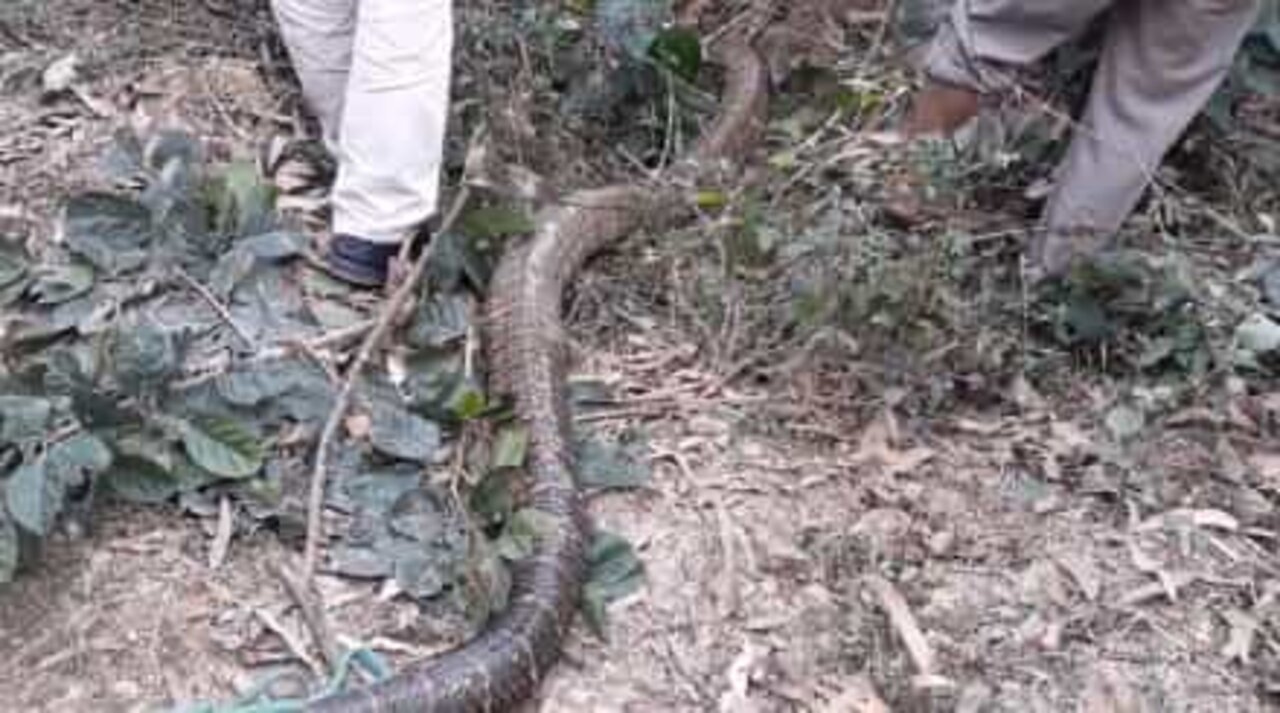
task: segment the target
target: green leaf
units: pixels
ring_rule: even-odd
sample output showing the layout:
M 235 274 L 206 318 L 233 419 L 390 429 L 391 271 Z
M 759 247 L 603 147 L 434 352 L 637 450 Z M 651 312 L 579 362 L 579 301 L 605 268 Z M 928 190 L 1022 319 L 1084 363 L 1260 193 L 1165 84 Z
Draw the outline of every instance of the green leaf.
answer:
M 427 349 L 442 349 L 453 343 L 465 339 L 471 324 L 470 304 L 466 296 L 456 295 L 437 295 L 421 301 L 414 320 L 407 334 L 407 341 L 413 347 Z
M 233 249 L 222 255 L 209 275 L 208 286 L 215 294 L 224 299 L 228 298 L 243 281 L 253 272 L 257 262 L 255 257 L 247 251 Z
M 486 239 L 533 233 L 537 225 L 524 211 L 512 206 L 500 204 L 496 204 L 473 209 L 467 212 L 462 221 L 462 232 L 470 239 Z
M 48 534 L 52 528 L 57 515 L 62 510 L 64 491 L 60 481 L 50 475 L 45 459 L 41 458 L 24 464 L 14 471 L 5 484 L 6 503 L 10 514 L 15 522 L 30 533 L 42 536 Z
M 723 208 L 728 204 L 729 200 L 728 196 L 725 192 L 718 190 L 702 190 L 695 193 L 695 204 L 700 208 L 706 210 L 714 210 Z
M 494 447 L 492 468 L 496 469 L 511 468 L 519 468 L 524 465 L 529 443 L 529 430 L 521 426 L 507 426 L 498 432 Z
M 174 336 L 152 324 L 144 322 L 140 324 L 123 324 L 112 334 L 110 360 L 116 379 L 125 390 L 132 394 L 139 395 L 160 386 L 177 372 L 179 367 L 179 352 Z
M 19 443 L 40 438 L 44 436 L 52 414 L 52 404 L 47 400 L 35 397 L 19 396 L 0 396 L 0 443 Z
M 376 402 L 371 409 L 371 444 L 378 450 L 393 457 L 411 461 L 428 462 L 441 446 L 441 435 L 439 427 L 435 424 L 394 405 L 383 402 Z
M 276 195 L 274 187 L 263 180 L 253 162 L 241 161 L 229 165 L 213 184 L 213 199 L 215 230 L 223 235 L 252 235 L 266 232 L 270 229 Z
M 19 562 L 20 543 L 18 532 L 13 522 L 6 513 L 4 508 L 0 508 L 0 586 L 12 581 L 15 576 Z
M 436 250 L 424 281 L 442 292 L 448 293 L 456 291 L 464 282 L 468 282 L 481 291 L 488 283 L 492 270 L 492 261 L 487 249 L 492 247 L 491 241 L 481 238 L 474 238 L 462 231 L 434 235 L 432 240 L 437 242 Z
M 495 544 L 499 554 L 508 561 L 518 561 L 533 555 L 540 535 L 545 533 L 555 525 L 547 514 L 532 508 L 526 508 L 517 512 L 509 519 L 502 535 Z
M 26 257 L 19 247 L 0 243 L 0 288 L 5 288 L 15 284 L 28 273 L 28 265 Z
M 66 487 L 74 488 L 83 484 L 86 474 L 96 474 L 105 472 L 110 469 L 114 459 L 112 451 L 102 439 L 92 433 L 82 432 L 61 441 L 50 448 L 47 458 L 49 472 Z
M 502 523 L 512 516 L 515 504 L 510 481 L 507 473 L 501 471 L 489 472 L 471 492 L 468 499 L 469 510 L 479 520 L 481 527 L 491 527 Z
M 623 52 L 635 60 L 644 60 L 654 40 L 661 33 L 663 25 L 672 17 L 672 3 L 668 0 L 597 0 L 595 10 L 595 19 L 600 34 L 606 45 L 615 50 Z
M 647 484 L 651 477 L 651 470 L 644 456 L 642 443 L 606 442 L 596 438 L 575 439 L 574 450 L 578 481 L 581 486 L 608 489 L 620 489 L 641 487 Z
M 588 577 L 583 592 L 583 616 L 597 635 L 604 637 L 607 625 L 606 613 L 608 604 L 637 591 L 644 581 L 644 568 L 630 543 L 619 535 L 602 530 L 597 534 L 588 551 Z
M 146 248 L 154 236 L 151 214 L 147 207 L 129 198 L 103 193 L 87 193 L 72 198 L 66 208 L 63 228 L 67 245 L 75 253 L 82 256 L 98 269 L 113 275 L 133 270 L 143 265 L 147 258 Z
M 178 421 L 178 429 L 185 451 L 195 465 L 213 474 L 224 478 L 239 479 L 250 477 L 260 470 L 264 461 L 263 447 L 256 436 L 231 419 L 211 416 L 193 420 Z
M 269 261 L 281 261 L 296 257 L 304 253 L 309 242 L 305 234 L 291 231 L 271 231 L 242 239 L 235 244 L 236 249 L 245 251 L 260 260 Z
M 252 364 L 220 375 L 215 382 L 217 392 L 220 397 L 234 406 L 252 408 L 282 395 L 307 380 L 308 375 L 304 366 L 292 359 Z
M 28 290 L 40 305 L 55 305 L 63 303 L 87 293 L 94 286 L 95 274 L 91 267 L 79 264 L 47 265 L 35 269 L 35 279 Z
M 167 464 L 158 459 L 138 455 L 117 453 L 112 467 L 104 476 L 104 481 L 112 492 L 128 502 L 143 504 L 159 504 L 165 502 L 178 495 L 182 490 L 180 482 L 171 473 Z
M 467 421 L 478 418 L 484 414 L 488 407 L 488 403 L 483 393 L 478 389 L 468 384 L 457 391 L 451 399 L 449 405 L 451 411 L 458 420 Z
M 649 48 L 649 56 L 656 62 L 684 80 L 691 81 L 696 79 L 701 67 L 702 59 L 702 49 L 700 39 L 696 33 L 686 28 L 674 27 L 662 31 L 654 39 Z

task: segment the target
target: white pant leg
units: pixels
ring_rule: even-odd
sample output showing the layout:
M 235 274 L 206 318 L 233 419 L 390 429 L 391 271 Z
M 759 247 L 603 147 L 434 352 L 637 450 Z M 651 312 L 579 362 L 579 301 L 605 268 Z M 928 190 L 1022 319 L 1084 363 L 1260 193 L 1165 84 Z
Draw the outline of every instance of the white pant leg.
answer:
M 1082 122 L 1088 131 L 1077 131 L 1062 165 L 1056 189 L 1047 206 L 1046 221 L 1050 232 L 1070 235 L 1079 233 L 1109 236 L 1118 230 L 1140 199 L 1163 158 L 1229 73 L 1235 55 L 1258 13 L 1259 0 L 1129 0 L 1118 5 L 1109 22 L 1107 37 Z
M 272 7 L 308 105 L 321 123 L 325 143 L 331 153 L 337 154 L 342 112 L 347 86 L 356 26 L 356 0 L 272 0 Z
M 341 120 L 338 176 L 333 190 L 334 232 L 386 243 L 400 242 L 435 212 L 449 102 L 453 33 L 451 0 L 358 0 L 353 54 Z

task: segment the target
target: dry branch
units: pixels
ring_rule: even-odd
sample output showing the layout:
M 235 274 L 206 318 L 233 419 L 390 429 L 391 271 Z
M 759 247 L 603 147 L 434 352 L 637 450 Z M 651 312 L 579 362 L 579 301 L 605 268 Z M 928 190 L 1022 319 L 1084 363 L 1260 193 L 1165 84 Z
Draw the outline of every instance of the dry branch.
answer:
M 372 330 L 366 337 L 349 369 L 320 437 L 310 482 L 303 576 L 304 581 L 310 581 L 314 574 L 320 541 L 323 534 L 323 505 L 327 475 L 327 454 L 352 400 L 355 386 L 363 370 L 368 364 L 395 323 L 397 317 L 417 288 L 444 235 L 452 230 L 470 196 L 470 188 L 464 183 L 455 198 L 434 239 L 429 242 L 402 281 L 382 308 Z

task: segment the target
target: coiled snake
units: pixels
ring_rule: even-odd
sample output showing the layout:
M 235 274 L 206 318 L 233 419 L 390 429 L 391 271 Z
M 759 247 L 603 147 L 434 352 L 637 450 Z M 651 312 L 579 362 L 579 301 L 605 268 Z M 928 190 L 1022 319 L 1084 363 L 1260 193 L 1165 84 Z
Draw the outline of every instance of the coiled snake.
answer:
M 726 71 L 721 113 L 691 153 L 657 182 L 621 184 L 577 193 L 538 214 L 534 236 L 506 252 L 494 277 L 486 310 L 485 342 L 489 350 L 494 391 L 512 397 L 517 415 L 529 428 L 528 505 L 544 515 L 533 555 L 515 566 L 509 606 L 480 636 L 458 649 L 421 663 L 384 682 L 337 694 L 311 704 L 310 710 L 337 713 L 392 711 L 440 713 L 507 710 L 535 694 L 543 677 L 559 658 L 562 642 L 576 611 L 584 576 L 587 524 L 575 483 L 569 450 L 569 414 L 564 392 L 567 356 L 561 334 L 561 306 L 566 286 L 588 258 L 642 225 L 664 225 L 687 214 L 687 186 L 716 166 L 747 152 L 760 135 L 767 104 L 767 74 L 764 64 L 746 38 L 721 38 L 713 57 Z

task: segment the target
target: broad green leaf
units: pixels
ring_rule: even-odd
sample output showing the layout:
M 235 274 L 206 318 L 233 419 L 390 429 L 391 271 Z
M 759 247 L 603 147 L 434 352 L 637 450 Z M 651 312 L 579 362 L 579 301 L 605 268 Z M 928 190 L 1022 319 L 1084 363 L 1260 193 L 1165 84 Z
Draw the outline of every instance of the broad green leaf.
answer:
M 432 349 L 441 349 L 455 342 L 465 339 L 471 323 L 470 307 L 468 299 L 461 295 L 437 295 L 421 301 L 407 336 L 408 343 L 415 348 Z
M 588 578 L 584 586 L 582 604 L 584 618 L 597 635 L 605 637 L 607 628 L 607 605 L 638 590 L 644 580 L 644 568 L 630 543 L 625 539 L 613 533 L 600 531 L 588 549 Z
M 116 379 L 125 390 L 137 396 L 161 385 L 177 372 L 179 365 L 179 350 L 173 335 L 149 323 L 122 325 L 112 334 L 110 360 Z
M 13 581 L 19 562 L 20 545 L 19 534 L 13 522 L 6 513 L 4 508 L 0 508 L 0 586 Z
M 521 468 L 525 463 L 529 439 L 529 430 L 521 426 L 506 426 L 498 432 L 494 447 L 492 469 Z
M 29 533 L 42 536 L 48 534 L 52 528 L 57 515 L 62 510 L 64 490 L 59 479 L 50 475 L 45 458 L 41 458 L 22 465 L 11 474 L 5 484 L 5 493 L 8 510 L 14 521 Z
M 468 499 L 469 510 L 478 520 L 482 527 L 494 526 L 502 523 L 512 516 L 515 505 L 509 474 L 502 471 L 495 471 L 487 474 L 471 492 Z
M 662 31 L 654 38 L 649 48 L 649 56 L 660 65 L 686 81 L 693 81 L 697 78 L 702 62 L 702 54 L 701 41 L 696 33 L 686 28 L 674 27 Z
M 574 451 L 578 483 L 584 487 L 615 489 L 641 487 L 648 483 L 651 477 L 651 470 L 643 453 L 643 447 L 637 443 L 606 442 L 597 438 L 575 439 Z
M 371 442 L 375 449 L 393 457 L 411 461 L 428 462 L 441 446 L 441 433 L 437 425 L 392 404 L 376 401 L 371 410 L 372 423 Z
M 502 535 L 495 544 L 499 553 L 504 559 L 514 562 L 527 558 L 534 553 L 539 536 L 546 533 L 556 525 L 549 520 L 550 516 L 533 508 L 526 508 L 515 513 L 508 521 Z
M 213 184 L 213 201 L 216 233 L 233 235 L 253 235 L 270 231 L 276 194 L 273 186 L 263 180 L 253 162 L 242 161 L 229 165 Z
M 296 257 L 305 252 L 309 241 L 304 234 L 291 231 L 272 231 L 245 238 L 236 242 L 235 249 L 244 251 L 258 259 L 266 261 L 280 261 Z
M 256 265 L 256 259 L 250 252 L 234 249 L 224 254 L 218 261 L 210 274 L 208 281 L 209 290 L 226 300 L 235 290 L 253 271 Z
M 379 579 L 389 576 L 393 573 L 395 563 L 391 557 L 369 545 L 357 545 L 342 543 L 329 550 L 327 571 L 344 576 L 360 579 Z
M 332 491 L 335 495 L 339 493 L 349 502 L 339 504 L 345 509 L 356 508 L 381 515 L 389 513 L 394 505 L 403 497 L 421 486 L 421 478 L 416 468 L 397 468 L 353 474 L 339 481 L 339 487 Z
M 126 501 L 143 504 L 157 504 L 165 502 L 178 495 L 181 491 L 180 483 L 172 474 L 167 466 L 159 460 L 140 456 L 117 453 L 112 467 L 104 476 L 104 481 L 111 491 Z
M 595 18 L 598 30 L 606 45 L 613 49 L 624 53 L 634 60 L 645 60 L 652 44 L 672 15 L 672 4 L 670 0 L 597 0 L 595 8 Z
M 35 397 L 19 396 L 0 396 L 0 443 L 18 443 L 40 438 L 44 436 L 52 414 L 52 404 L 47 400 Z
M 35 270 L 35 278 L 29 288 L 30 293 L 41 305 L 55 305 L 63 303 L 87 293 L 94 285 L 95 277 L 93 269 L 89 266 L 76 264 L 41 266 Z
M 461 421 L 473 420 L 483 415 L 488 408 L 488 403 L 483 393 L 469 382 L 462 382 L 451 397 L 448 403 L 448 408 L 455 418 Z
M 432 240 L 437 241 L 436 250 L 424 281 L 444 293 L 456 292 L 466 281 L 481 291 L 487 286 L 493 269 L 491 252 L 493 241 L 482 237 L 473 237 L 461 231 L 433 235 Z
M 309 310 L 317 323 L 327 331 L 343 329 L 353 326 L 368 319 L 368 314 L 336 300 L 317 299 L 310 302 Z
M 427 599 L 438 596 L 449 583 L 447 568 L 450 563 L 449 559 L 437 555 L 428 550 L 424 552 L 421 544 L 414 543 L 410 546 L 404 548 L 394 560 L 394 577 L 399 588 L 412 597 L 419 599 Z
M 28 262 L 19 247 L 9 245 L 4 241 L 0 241 L 0 288 L 5 288 L 15 284 L 28 273 Z
M 85 474 L 97 474 L 107 471 L 112 465 L 114 458 L 112 451 L 102 439 L 92 433 L 80 432 L 50 447 L 47 458 L 49 472 L 66 487 L 78 487 L 84 482 Z
M 68 247 L 100 270 L 114 275 L 141 267 L 147 259 L 146 248 L 154 236 L 151 214 L 147 207 L 129 198 L 106 193 L 88 193 L 73 197 L 66 207 L 63 230 Z
M 185 451 L 195 465 L 211 473 L 225 478 L 238 479 L 250 477 L 261 469 L 264 459 L 263 446 L 256 437 L 235 421 L 219 417 L 207 417 L 196 420 L 179 421 L 178 428 Z
M 390 532 L 418 543 L 429 544 L 439 539 L 447 519 L 446 514 L 439 501 L 429 491 L 416 487 L 405 493 L 393 503 L 386 523 Z
M 524 211 L 508 205 L 495 204 L 470 210 L 464 217 L 462 223 L 462 232 L 471 239 L 497 238 L 532 233 L 536 228 L 536 224 Z
M 722 191 L 716 190 L 702 190 L 695 193 L 695 204 L 700 208 L 707 210 L 712 210 L 724 208 L 728 204 L 729 200 L 727 194 Z
M 232 405 L 249 408 L 256 407 L 264 402 L 279 397 L 307 379 L 306 367 L 293 360 L 276 361 L 253 364 L 230 371 L 218 377 L 215 382 L 218 395 Z

